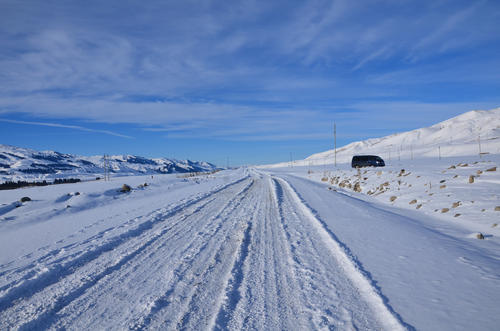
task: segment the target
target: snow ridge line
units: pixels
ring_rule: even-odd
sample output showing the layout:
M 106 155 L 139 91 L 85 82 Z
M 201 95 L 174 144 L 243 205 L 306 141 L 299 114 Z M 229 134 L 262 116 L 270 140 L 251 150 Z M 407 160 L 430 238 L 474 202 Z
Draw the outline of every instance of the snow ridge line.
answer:
M 399 315 L 388 305 L 387 300 L 375 285 L 374 280 L 370 277 L 369 273 L 362 269 L 361 265 L 351 253 L 348 247 L 344 244 L 329 230 L 324 222 L 318 217 L 315 214 L 307 204 L 291 186 L 288 182 L 280 178 L 276 178 L 284 188 L 288 190 L 290 194 L 300 208 L 309 219 L 317 230 L 320 236 L 332 254 L 337 260 L 341 267 L 356 286 L 362 296 L 371 307 L 379 318 L 382 325 L 388 330 L 403 330 L 407 329 L 412 330 L 414 328 L 403 321 Z
M 270 192 L 273 203 L 276 208 L 278 213 L 280 230 L 278 236 L 282 237 L 285 248 L 287 259 L 289 264 L 295 266 L 290 271 L 293 276 L 289 280 L 295 288 L 302 288 L 297 279 L 297 270 L 296 266 L 298 262 L 294 249 L 291 244 L 291 239 L 289 231 L 287 230 L 288 226 L 285 221 L 285 213 L 283 207 L 283 193 L 281 187 L 275 178 L 269 175 L 268 180 L 270 188 Z M 287 321 L 289 324 L 282 324 L 280 329 L 290 329 L 290 323 L 298 323 L 292 326 L 301 329 L 306 329 L 311 326 L 303 325 L 299 319 L 295 319 L 294 321 Z M 293 316 L 297 316 L 297 310 L 290 307 L 287 307 L 289 313 Z M 301 299 L 301 304 L 304 308 L 305 311 L 309 310 L 309 306 L 308 308 Z
M 173 216 L 186 208 L 204 200 L 215 194 L 220 192 L 229 187 L 240 183 L 249 178 L 248 174 L 247 176 L 209 192 L 203 195 L 176 206 L 169 211 L 156 216 L 151 219 L 140 224 L 135 228 L 127 231 L 112 238 L 102 245 L 98 246 L 95 250 L 88 251 L 79 257 L 68 262 L 64 265 L 58 264 L 41 275 L 34 278 L 26 278 L 32 276 L 31 272 L 23 277 L 2 296 L 0 298 L 0 312 L 4 311 L 12 305 L 12 303 L 18 300 L 27 298 L 42 290 L 46 287 L 56 283 L 66 276 L 74 272 L 80 266 L 96 259 L 103 254 L 114 249 L 128 240 L 139 236 L 152 228 L 157 223 L 165 220 L 165 218 Z M 156 214 L 156 210 L 148 215 Z M 50 251 L 46 256 L 51 255 Z
M 251 241 L 252 222 L 248 221 L 237 252 L 237 257 L 232 269 L 225 279 L 225 290 L 222 298 L 217 299 L 219 308 L 217 313 L 215 314 L 210 322 L 210 329 L 215 330 L 223 330 L 228 329 L 230 320 L 230 314 L 236 307 L 241 298 L 240 289 L 243 281 L 244 275 L 243 267 L 249 253 L 249 248 Z
M 155 299 L 150 306 L 149 311 L 132 325 L 129 329 L 138 330 L 142 330 L 148 328 L 152 322 L 155 315 L 159 313 L 163 309 L 169 306 L 170 302 L 168 298 L 177 290 L 176 282 L 174 282 L 171 288 L 163 294 Z M 184 277 L 190 270 L 187 266 L 199 256 L 201 252 L 203 252 L 209 243 L 211 238 L 215 237 L 225 223 L 223 222 L 219 222 L 215 229 L 202 246 L 196 248 L 196 252 L 188 255 L 191 257 L 189 261 L 185 260 L 177 266 L 173 273 L 178 281 L 184 278 Z M 241 203 L 244 198 L 245 193 L 253 186 L 254 181 L 252 181 L 240 191 L 224 204 L 223 208 L 215 215 L 210 217 L 210 219 L 216 219 L 226 212 L 235 210 Z M 202 273 L 204 275 L 209 269 L 213 268 L 213 265 L 208 265 Z M 197 276 L 196 279 L 192 279 L 192 281 L 203 278 L 202 276 Z M 189 251 L 191 244 L 185 249 Z M 192 303 L 192 297 L 188 304 L 188 305 Z M 219 250 L 217 250 L 215 255 L 219 253 Z
M 225 251 L 232 245 L 226 242 L 231 239 L 233 229 L 227 229 L 225 236 L 225 240 L 221 241 L 216 252 L 212 256 L 217 263 L 213 265 L 209 265 L 201 275 L 199 278 L 204 279 L 206 274 L 207 275 L 219 266 L 223 264 L 221 261 L 223 260 Z M 176 329 L 183 330 L 190 329 L 189 324 L 191 317 L 194 315 L 193 312 L 198 310 L 196 306 L 197 302 L 196 299 L 199 289 L 197 289 L 191 293 L 190 300 L 187 306 L 188 308 L 178 323 Z M 238 209 L 242 202 L 247 197 L 246 193 L 255 185 L 255 181 L 253 180 L 243 191 L 237 194 L 242 197 L 235 204 L 231 210 L 233 212 Z M 231 270 L 231 265 L 234 265 L 238 249 L 234 249 L 230 255 L 231 257 L 231 264 L 227 270 Z M 237 234 L 246 229 L 242 228 L 241 230 L 237 229 Z M 208 242 L 206 242 L 204 247 L 208 246 Z M 238 248 L 241 244 L 240 242 L 237 246 Z M 221 228 L 222 224 L 218 226 Z M 232 199 L 236 201 L 236 198 Z M 226 282 L 222 283 L 226 285 Z

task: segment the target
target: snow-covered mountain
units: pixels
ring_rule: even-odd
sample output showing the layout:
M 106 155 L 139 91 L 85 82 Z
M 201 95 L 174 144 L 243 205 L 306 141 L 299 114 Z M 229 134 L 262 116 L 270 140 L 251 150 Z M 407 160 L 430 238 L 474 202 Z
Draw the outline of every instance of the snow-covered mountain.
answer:
M 74 177 L 97 176 L 104 174 L 104 161 L 103 156 L 93 156 L 87 157 L 61 153 L 53 151 L 38 151 L 6 145 L 0 145 L 0 181 L 48 179 Z M 108 168 L 111 174 L 123 176 L 124 175 L 156 174 L 177 173 L 209 171 L 216 169 L 215 165 L 205 162 L 196 162 L 188 160 L 183 161 L 161 158 L 150 159 L 132 155 L 107 156 Z
M 352 143 L 337 149 L 337 163 L 349 163 L 353 155 L 360 154 L 373 154 L 381 156 L 386 160 L 419 157 L 443 157 L 473 155 L 478 155 L 479 153 L 494 154 L 500 154 L 500 108 L 489 110 L 474 110 L 428 127 L 391 135 L 380 138 L 375 138 Z M 334 149 L 311 155 L 304 160 L 294 161 L 294 165 L 301 165 L 330 164 L 334 162 Z M 287 162 L 272 166 L 286 166 Z

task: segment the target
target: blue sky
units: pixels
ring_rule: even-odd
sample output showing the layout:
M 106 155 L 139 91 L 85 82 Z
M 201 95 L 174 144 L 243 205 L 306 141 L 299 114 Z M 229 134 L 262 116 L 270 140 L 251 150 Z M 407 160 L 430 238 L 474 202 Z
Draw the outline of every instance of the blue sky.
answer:
M 352 1 L 348 0 L 316 1 L 0 1 L 0 143 L 86 155 L 107 153 L 203 160 L 225 165 L 228 157 L 232 165 L 269 163 L 302 157 L 332 148 L 332 122 L 337 124 L 337 145 L 426 126 L 473 109 L 492 109 L 500 106 L 500 1 Z

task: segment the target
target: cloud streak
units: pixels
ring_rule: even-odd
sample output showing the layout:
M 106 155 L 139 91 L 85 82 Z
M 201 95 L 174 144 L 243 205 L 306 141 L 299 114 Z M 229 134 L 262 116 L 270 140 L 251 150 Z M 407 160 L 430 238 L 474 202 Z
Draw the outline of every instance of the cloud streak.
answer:
M 118 137 L 122 138 L 133 139 L 133 137 L 117 133 L 107 130 L 103 130 L 93 129 L 75 125 L 67 125 L 55 123 L 41 122 L 25 121 L 6 119 L 0 118 L 0 122 L 11 123 L 15 124 L 30 125 L 43 126 L 50 127 L 63 128 L 82 131 L 89 132 L 99 133 Z

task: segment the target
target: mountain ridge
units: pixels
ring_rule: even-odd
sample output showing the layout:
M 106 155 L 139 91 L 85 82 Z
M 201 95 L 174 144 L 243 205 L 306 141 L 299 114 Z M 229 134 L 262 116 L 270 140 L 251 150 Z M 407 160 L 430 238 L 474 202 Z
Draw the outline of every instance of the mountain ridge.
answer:
M 427 127 L 394 134 L 378 138 L 372 138 L 348 144 L 337 149 L 336 156 L 338 163 L 349 163 L 353 155 L 360 154 L 374 154 L 382 156 L 386 160 L 398 158 L 460 156 L 471 155 L 479 155 L 480 151 L 485 154 L 500 154 L 500 107 L 489 110 L 473 110 Z M 313 154 L 302 160 L 293 161 L 294 165 L 308 165 L 331 164 L 335 163 L 335 151 L 331 149 L 323 152 Z M 265 165 L 262 167 L 279 167 L 288 166 L 291 162 L 283 162 L 277 164 Z
M 66 178 L 94 177 L 104 174 L 105 170 L 103 156 L 81 156 L 74 154 L 67 154 L 49 150 L 41 151 L 14 146 L 0 144 L 0 181 L 35 180 Z M 165 158 L 147 158 L 135 155 L 113 155 L 107 156 L 108 170 L 112 175 L 121 176 L 197 172 L 212 171 L 218 168 L 211 163 L 186 160 L 180 160 Z

